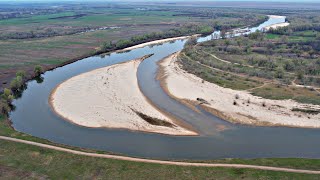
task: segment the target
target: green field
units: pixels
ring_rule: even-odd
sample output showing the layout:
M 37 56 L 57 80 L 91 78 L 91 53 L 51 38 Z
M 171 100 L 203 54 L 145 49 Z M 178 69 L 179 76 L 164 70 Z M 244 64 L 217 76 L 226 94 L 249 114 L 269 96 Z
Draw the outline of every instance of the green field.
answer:
M 20 178 L 35 179 L 47 178 L 52 179 L 318 179 L 320 175 L 311 175 L 291 173 L 276 172 L 259 170 L 220 168 L 190 167 L 174 166 L 153 164 L 132 162 L 116 160 L 96 158 L 74 155 L 27 145 L 3 141 L 0 141 L 0 179 L 20 179 Z M 300 167 L 309 167 L 314 168 L 319 165 L 319 160 L 308 160 L 291 159 L 282 161 L 285 163 L 294 164 L 302 163 Z M 277 160 L 270 160 L 274 165 Z

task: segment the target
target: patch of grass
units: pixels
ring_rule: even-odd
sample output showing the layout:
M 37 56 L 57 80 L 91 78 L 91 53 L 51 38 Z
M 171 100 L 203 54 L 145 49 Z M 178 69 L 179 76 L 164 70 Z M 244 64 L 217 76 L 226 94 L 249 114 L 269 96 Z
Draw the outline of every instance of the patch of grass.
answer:
M 142 113 L 132 109 L 132 111 L 133 111 L 140 117 L 147 122 L 152 125 L 159 126 L 172 127 L 170 128 L 175 127 L 175 125 L 171 123 L 157 118 L 151 117 Z
M 202 60 L 206 61 L 201 63 L 206 63 L 207 66 L 200 64 L 192 59 L 193 58 L 185 57 L 187 56 L 183 54 L 178 58 L 180 58 L 181 65 L 182 64 L 184 69 L 190 73 L 194 74 L 199 77 L 209 82 L 211 82 L 223 87 L 228 88 L 239 90 L 244 90 L 254 88 L 262 85 L 262 83 L 258 81 L 252 79 L 248 77 L 246 77 L 235 75 L 231 73 L 220 71 L 208 67 L 206 67 L 212 64 L 217 62 L 208 58 Z
M 293 108 L 292 111 L 304 112 L 305 113 L 310 114 L 314 114 L 315 115 L 320 113 L 320 110 L 312 109 L 307 109 L 297 108 Z
M 320 105 L 320 97 L 316 91 L 310 91 L 309 89 L 305 88 L 298 87 L 280 86 L 274 84 L 270 84 L 264 87 L 252 90 L 251 93 L 256 96 L 258 96 L 269 99 L 281 100 L 290 99 L 296 100 L 297 102 L 311 104 Z
M 294 97 L 294 93 L 289 89 L 291 88 L 283 87 L 280 88 L 273 84 L 271 84 L 264 87 L 252 90 L 251 93 L 256 96 L 258 96 L 269 99 L 282 100 L 287 99 L 291 99 Z
M 268 33 L 267 35 L 266 33 L 266 38 L 269 39 L 277 39 L 281 36 L 274 34 Z

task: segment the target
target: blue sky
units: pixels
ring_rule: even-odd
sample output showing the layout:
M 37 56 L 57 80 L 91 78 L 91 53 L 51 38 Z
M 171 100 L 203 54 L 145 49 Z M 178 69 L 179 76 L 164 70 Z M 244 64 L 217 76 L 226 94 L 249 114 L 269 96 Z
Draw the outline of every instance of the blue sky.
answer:
M 201 0 L 199 1 L 216 2 L 236 2 L 234 1 L 241 2 L 281 2 L 285 3 L 285 2 L 304 3 L 320 3 L 320 0 Z M 192 2 L 196 2 L 200 0 L 93 0 L 91 1 L 106 2 L 187 2 L 185 1 Z M 69 2 L 90 2 L 90 0 L 0 0 L 0 2 L 10 2 L 8 3 L 17 2 L 62 2 L 60 1 Z
M 242 1 L 259 2 L 320 2 L 320 0 L 201 0 L 204 1 L 220 2 L 227 1 L 225 2 L 232 1 Z M 89 0 L 9 0 L 0 0 L 0 2 L 48 2 L 46 1 L 51 2 L 68 1 L 76 1 L 89 2 Z M 163 2 L 163 0 L 121 0 L 124 1 L 140 1 L 155 2 L 153 1 Z M 169 2 L 175 1 L 179 2 L 184 1 L 194 1 L 196 2 L 198 0 L 165 0 L 165 1 Z M 93 0 L 93 1 L 116 2 L 121 2 L 118 0 Z

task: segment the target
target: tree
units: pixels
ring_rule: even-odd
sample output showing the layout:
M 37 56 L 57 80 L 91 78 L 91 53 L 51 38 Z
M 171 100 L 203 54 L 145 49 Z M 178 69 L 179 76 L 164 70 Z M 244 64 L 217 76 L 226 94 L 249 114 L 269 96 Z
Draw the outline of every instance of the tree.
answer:
M 42 67 L 40 65 L 36 65 L 34 69 L 34 72 L 35 76 L 40 76 L 42 72 Z
M 3 115 L 8 115 L 8 114 L 11 110 L 11 109 L 8 103 L 2 100 L 1 102 L 0 100 L 0 110 L 1 112 L 0 113 Z
M 228 47 L 231 43 L 227 38 L 224 43 L 226 45 L 225 49 L 226 51 Z
M 20 76 L 22 79 L 25 79 L 26 75 L 25 71 L 21 70 L 20 70 L 16 73 L 16 77 Z
M 320 32 L 317 32 L 316 37 L 317 40 L 320 40 Z
M 201 26 L 199 32 L 199 33 L 204 35 L 209 34 L 210 34 L 215 30 L 210 26 Z
M 107 42 L 105 42 L 101 45 L 100 49 L 102 50 L 100 51 L 105 51 L 112 50 L 114 46 L 113 45 L 111 41 Z
M 282 67 L 278 67 L 276 70 L 275 75 L 276 78 L 282 79 L 284 76 L 284 71 Z
M 116 43 L 116 48 L 119 49 L 125 48 L 133 44 L 134 43 L 130 40 L 122 40 L 124 39 L 120 40 Z
M 242 39 L 238 39 L 237 42 L 237 44 L 240 48 L 242 44 Z
M 4 101 L 6 101 L 6 103 L 11 103 L 14 98 L 10 89 L 6 88 L 4 88 L 3 94 L 1 96 Z
M 225 39 L 226 37 L 226 31 L 225 30 L 221 30 L 220 35 L 222 39 Z
M 12 80 L 10 84 L 10 88 L 14 91 L 18 91 L 23 85 L 23 81 L 21 76 L 18 76 Z
M 282 35 L 284 36 L 281 36 L 281 42 L 283 43 L 287 43 L 288 41 L 288 37 L 286 35 Z
M 298 70 L 297 77 L 299 80 L 303 80 L 304 78 L 304 72 L 300 70 L 299 72 Z
M 293 71 L 295 69 L 295 65 L 292 61 L 288 60 L 284 62 L 284 69 L 287 71 Z
M 250 46 L 246 46 L 245 50 L 246 52 L 246 53 L 250 54 L 252 52 L 252 48 Z
M 193 46 L 197 44 L 197 39 L 195 37 L 191 37 L 190 40 L 189 38 L 185 45 L 185 47 Z

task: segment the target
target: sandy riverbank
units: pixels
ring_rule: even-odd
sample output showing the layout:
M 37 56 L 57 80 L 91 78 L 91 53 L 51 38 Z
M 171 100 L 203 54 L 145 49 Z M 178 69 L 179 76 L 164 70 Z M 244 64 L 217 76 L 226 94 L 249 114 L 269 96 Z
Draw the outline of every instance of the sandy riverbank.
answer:
M 265 30 L 268 30 L 272 28 L 275 29 L 282 27 L 285 27 L 290 25 L 290 23 L 287 22 L 275 24 L 268 26 L 264 27 Z
M 264 27 L 263 29 L 265 30 L 269 30 L 271 28 L 276 29 L 281 27 L 285 27 L 290 25 L 290 23 L 286 22 L 282 22 L 284 23 L 279 23 Z M 281 18 L 285 18 L 285 16 L 270 15 L 267 16 L 270 18 L 274 18 L 272 19 Z
M 133 46 L 126 48 L 122 50 L 117 51 L 119 52 L 128 51 L 135 49 L 140 48 L 147 46 L 159 44 L 168 42 L 177 40 L 181 40 L 190 38 L 192 36 L 180 36 L 182 37 L 177 37 L 164 39 L 152 41 L 148 42 Z M 199 35 L 195 35 L 193 36 L 197 36 Z
M 111 128 L 128 129 L 128 130 L 158 133 L 172 135 L 197 135 L 196 133 L 181 126 L 177 120 L 165 115 L 156 108 L 152 106 L 142 93 L 139 88 L 136 75 L 138 67 L 144 58 L 139 59 L 95 70 L 75 76 L 59 85 L 52 93 L 50 97 L 50 103 L 55 112 L 67 120 L 75 124 L 82 126 L 94 128 L 102 128 L 100 127 Z
M 234 123 L 238 123 L 263 126 L 284 126 L 295 127 L 320 128 L 320 114 L 314 115 L 308 114 L 301 112 L 293 112 L 292 108 L 304 108 L 308 106 L 310 108 L 320 109 L 320 106 L 301 104 L 291 100 L 272 100 L 264 99 L 252 95 L 248 92 L 244 91 L 239 91 L 221 87 L 212 83 L 206 82 L 192 74 L 190 74 L 181 69 L 180 65 L 176 60 L 178 53 L 176 53 L 163 60 L 159 63 L 160 67 L 158 77 L 164 90 L 171 96 L 177 99 L 183 100 L 185 102 L 186 100 L 191 101 L 195 104 L 200 104 L 197 98 L 205 99 L 209 104 L 202 104 L 202 107 L 208 111 L 224 119 Z M 236 94 L 240 98 L 236 99 Z M 236 100 L 236 105 L 233 104 Z
M 269 18 L 277 18 L 277 19 L 281 18 L 285 18 L 285 16 L 273 15 L 268 15 Z

